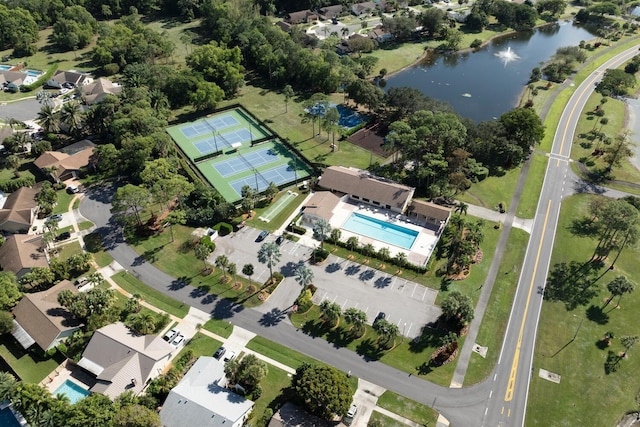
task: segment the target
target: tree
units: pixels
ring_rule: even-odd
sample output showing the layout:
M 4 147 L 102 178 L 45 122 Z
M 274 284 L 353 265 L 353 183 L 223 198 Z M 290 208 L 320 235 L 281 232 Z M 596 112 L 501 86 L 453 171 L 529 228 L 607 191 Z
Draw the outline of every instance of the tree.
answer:
M 283 96 L 284 94 L 285 100 L 285 113 L 289 112 L 288 111 L 288 103 L 290 99 L 294 96 L 295 96 L 295 93 L 290 85 L 286 84 L 288 85 L 285 85 L 282 91 Z
M 454 212 L 465 215 L 467 214 L 468 208 L 469 207 L 466 203 L 459 201 L 456 206 Z
M 242 61 L 242 55 L 239 47 L 230 48 L 219 46 L 217 42 L 213 41 L 207 45 L 195 49 L 186 59 L 187 65 L 197 72 L 201 73 L 206 80 L 217 84 L 224 92 L 226 98 L 230 98 L 234 96 L 239 88 L 243 85 L 244 77 L 244 68 L 241 63 Z
M 347 247 L 349 247 L 350 251 L 354 251 L 353 250 L 358 247 L 358 237 L 356 236 L 352 236 L 348 238 L 346 242 Z
M 156 317 L 154 313 L 148 311 L 144 311 L 132 316 L 132 319 L 130 323 L 131 329 L 140 334 L 145 335 L 152 334 L 155 330 L 157 325 L 157 321 Z
M 230 262 L 227 266 L 226 269 L 227 273 L 228 273 L 233 277 L 234 281 L 234 286 L 237 282 L 236 278 L 237 270 L 237 264 L 235 263 Z
M 61 123 L 65 125 L 71 135 L 77 135 L 81 127 L 82 122 L 83 118 L 83 114 L 79 103 L 74 101 L 70 101 L 63 104 L 63 106 L 60 112 L 60 119 Z
M 9 399 L 16 384 L 16 380 L 14 376 L 9 373 L 4 371 L 0 371 L 0 399 L 4 400 Z
M 462 294 L 458 291 L 452 291 L 443 301 L 441 307 L 443 317 L 447 320 L 454 320 L 462 326 L 471 321 L 474 316 L 473 303 L 470 297 Z
M 216 257 L 215 262 L 215 266 L 222 270 L 224 282 L 226 282 L 227 277 L 226 274 L 226 268 L 228 267 L 229 263 L 229 258 L 225 255 L 223 254 Z
M 344 317 L 346 322 L 352 325 L 352 327 L 354 330 L 354 336 L 361 336 L 364 332 L 364 327 L 367 320 L 367 316 L 365 312 L 361 310 L 354 307 L 349 307 L 344 313 Z
M 112 201 L 112 212 L 125 216 L 130 215 L 132 211 L 138 225 L 142 227 L 142 222 L 140 216 L 140 212 L 150 204 L 150 193 L 145 187 L 128 184 L 117 189 Z
M 276 263 L 280 261 L 281 254 L 279 245 L 274 242 L 263 243 L 258 252 L 258 261 L 263 264 L 267 265 L 270 271 L 270 282 L 273 278 L 273 273 L 272 268 Z
M 604 309 L 617 295 L 618 301 L 616 306 L 619 306 L 622 296 L 627 293 L 632 293 L 635 288 L 634 282 L 629 281 L 625 276 L 618 276 L 607 284 L 607 289 L 611 294 L 610 298 L 608 298 L 605 304 L 602 308 Z
M 332 134 L 332 145 L 336 146 L 335 145 L 335 137 L 336 129 L 338 128 L 338 124 L 340 119 L 340 114 L 336 107 L 329 109 L 326 113 L 323 119 L 324 120 L 325 128 L 329 135 L 330 130 Z
M 55 276 L 51 269 L 47 267 L 33 267 L 31 271 L 25 274 L 21 277 L 20 282 L 21 286 L 29 286 L 31 290 L 45 290 L 52 286 L 55 280 Z
M 621 166 L 623 160 L 629 157 L 634 153 L 631 147 L 633 144 L 630 139 L 628 131 L 626 131 L 621 134 L 617 135 L 613 143 L 605 148 L 605 152 L 603 159 L 607 165 L 606 170 L 611 171 L 614 166 Z
M 620 339 L 621 343 L 625 349 L 624 353 L 622 355 L 623 359 L 627 354 L 631 349 L 637 342 L 639 338 L 638 336 L 621 336 Z
M 166 219 L 170 226 L 171 242 L 174 242 L 173 226 L 177 224 L 186 224 L 186 214 L 185 210 L 181 209 L 175 209 L 170 212 Z
M 156 412 L 146 407 L 139 404 L 133 404 L 120 407 L 115 414 L 113 420 L 113 427 L 161 427 L 162 425 L 159 414 Z
M 460 47 L 461 41 L 462 43 L 463 33 L 456 29 L 448 29 L 446 33 L 445 41 L 445 45 L 448 50 L 457 51 Z
M 626 73 L 623 69 L 612 68 L 606 70 L 603 77 L 596 86 L 595 90 L 604 96 L 608 95 L 615 96 L 619 96 L 626 95 L 628 89 L 634 86 L 636 82 L 636 78 L 634 75 Z
M 254 354 L 248 354 L 239 361 L 237 359 L 229 361 L 225 365 L 225 374 L 231 384 L 237 384 L 243 387 L 248 395 L 253 395 L 259 387 L 259 383 L 268 374 L 268 368 L 265 362 L 259 359 Z
M 242 269 L 242 273 L 249 277 L 250 282 L 251 280 L 251 278 L 254 273 L 254 268 L 253 264 L 247 263 L 249 264 L 245 264 Z
M 9 310 L 17 304 L 22 297 L 22 293 L 19 288 L 18 280 L 13 272 L 3 271 L 0 274 L 0 310 Z
M 373 325 L 374 330 L 378 333 L 379 337 L 379 341 L 384 344 L 385 347 L 389 347 L 392 345 L 395 338 L 399 334 L 399 329 L 397 325 L 389 322 L 385 319 L 378 319 Z
M 332 324 L 333 327 L 337 326 L 342 310 L 339 304 L 325 300 L 320 304 L 320 308 L 322 315 L 322 317 L 326 323 Z
M 298 283 L 303 287 L 303 290 L 307 288 L 307 286 L 311 284 L 313 280 L 314 276 L 313 271 L 308 267 L 304 265 L 300 265 L 295 272 L 295 278 Z
M 320 241 L 320 247 L 323 248 L 323 244 L 325 240 L 329 237 L 331 230 L 331 226 L 327 220 L 321 218 L 314 223 L 312 228 L 313 234 L 313 238 Z
M 194 247 L 195 256 L 196 258 L 202 261 L 204 265 L 203 270 L 207 270 L 207 265 L 206 261 L 209 256 L 212 252 L 212 248 L 208 245 L 204 244 L 199 244 Z
M 264 193 L 265 197 L 271 201 L 279 192 L 280 191 L 277 185 L 272 181 L 271 181 L 266 189 Z
M 12 331 L 14 327 L 13 319 L 13 315 L 9 312 L 8 311 L 0 310 L 0 335 L 2 335 L 8 333 Z
M 64 8 L 61 17 L 54 23 L 52 38 L 55 44 L 63 50 L 76 50 L 79 48 L 83 48 L 89 44 L 92 40 L 93 36 L 97 30 L 97 21 L 85 8 L 79 5 L 75 5 Z
M 37 119 L 40 125 L 45 133 L 54 133 L 59 130 L 58 121 L 58 114 L 54 110 L 52 106 L 45 104 L 37 114 Z
M 304 364 L 298 368 L 292 381 L 292 385 L 296 396 L 308 411 L 327 420 L 331 420 L 336 416 L 342 416 L 346 414 L 353 397 L 353 392 L 349 384 L 346 374 L 332 367 L 326 366 L 317 366 Z
M 530 108 L 517 108 L 502 115 L 499 120 L 505 128 L 507 135 L 522 149 L 525 156 L 529 154 L 532 146 L 536 145 L 544 136 L 545 130 L 540 118 L 534 110 Z

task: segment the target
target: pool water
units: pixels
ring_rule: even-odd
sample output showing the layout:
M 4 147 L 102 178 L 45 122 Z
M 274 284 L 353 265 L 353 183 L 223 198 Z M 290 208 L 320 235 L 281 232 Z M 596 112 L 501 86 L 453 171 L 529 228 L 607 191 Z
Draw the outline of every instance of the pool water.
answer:
M 413 230 L 385 221 L 370 217 L 357 213 L 352 213 L 342 227 L 345 230 L 393 245 L 406 249 L 410 249 L 414 243 L 420 232 Z
M 338 125 L 344 127 L 348 129 L 355 127 L 368 120 L 368 117 L 362 114 L 356 112 L 350 108 L 342 105 L 337 105 L 336 107 L 340 115 Z
M 59 394 L 65 394 L 72 404 L 74 404 L 80 400 L 84 398 L 90 394 L 90 392 L 71 381 L 66 380 L 63 384 L 57 388 L 53 394 L 55 396 Z
M 34 70 L 27 70 L 26 73 L 30 76 L 37 77 L 43 74 L 42 72 Z
M 7 427 L 20 427 L 20 423 L 17 421 L 10 408 L 6 407 L 5 409 L 1 410 L 0 411 L 0 426 Z
M 9 65 L 0 64 L 0 71 L 7 71 L 11 69 L 12 67 L 13 66 Z

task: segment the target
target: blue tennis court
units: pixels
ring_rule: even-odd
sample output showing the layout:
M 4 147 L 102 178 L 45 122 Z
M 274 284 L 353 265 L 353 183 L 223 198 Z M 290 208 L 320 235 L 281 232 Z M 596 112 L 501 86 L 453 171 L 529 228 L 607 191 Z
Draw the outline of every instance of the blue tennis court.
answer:
M 226 115 L 203 119 L 203 121 L 198 121 L 188 126 L 184 126 L 180 129 L 183 135 L 189 139 L 197 137 L 208 133 L 219 132 L 224 129 L 240 124 L 233 116 L 228 114 Z
M 285 184 L 294 181 L 298 175 L 292 167 L 287 165 L 281 165 L 267 170 L 250 176 L 230 182 L 231 186 L 238 195 L 241 195 L 241 190 L 243 186 L 247 185 L 254 189 L 258 186 L 257 191 L 260 192 L 265 191 L 271 182 L 277 185 Z
M 242 155 L 245 161 L 244 161 L 238 156 L 225 161 L 223 161 L 214 165 L 215 168 L 221 176 L 225 178 L 250 169 L 249 165 L 253 167 L 258 167 L 262 165 L 279 161 L 279 156 L 271 149 L 268 148 L 257 151 L 248 153 Z
M 242 129 L 221 134 L 218 135 L 229 144 L 227 145 L 230 146 L 232 144 L 240 142 L 240 143 L 244 142 L 251 141 L 252 137 L 251 131 L 245 128 L 240 128 Z

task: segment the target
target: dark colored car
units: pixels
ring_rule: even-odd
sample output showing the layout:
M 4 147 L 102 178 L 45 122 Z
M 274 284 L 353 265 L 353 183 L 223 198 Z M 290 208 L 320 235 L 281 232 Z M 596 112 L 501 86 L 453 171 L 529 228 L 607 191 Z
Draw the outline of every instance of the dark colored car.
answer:
M 269 231 L 263 229 L 256 239 L 256 242 L 260 242 L 264 240 L 269 234 Z
M 275 242 L 279 245 L 281 245 L 284 241 L 284 236 L 281 235 L 277 237 Z
M 69 239 L 71 236 L 71 232 L 70 234 L 69 230 L 58 235 L 56 238 L 57 241 L 60 241 Z
M 375 324 L 376 323 L 381 320 L 384 320 L 386 317 L 386 313 L 382 312 L 379 312 L 375 319 L 373 323 Z
M 215 358 L 219 360 L 226 352 L 226 348 L 222 346 L 221 347 L 217 349 L 213 356 Z

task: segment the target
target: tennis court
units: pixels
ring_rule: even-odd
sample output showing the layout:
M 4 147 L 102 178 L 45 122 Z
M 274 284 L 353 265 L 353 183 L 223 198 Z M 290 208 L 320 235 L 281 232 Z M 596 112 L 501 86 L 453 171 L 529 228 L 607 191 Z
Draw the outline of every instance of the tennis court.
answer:
M 219 152 L 238 144 L 242 147 L 250 147 L 254 141 L 261 140 L 274 135 L 262 126 L 240 107 L 232 109 L 188 123 L 181 124 L 167 128 L 168 133 L 189 159 L 193 160 L 211 153 Z
M 242 187 L 246 185 L 259 192 L 265 191 L 272 182 L 278 186 L 283 186 L 311 175 L 313 171 L 310 166 L 287 149 L 285 145 L 277 140 L 271 140 L 254 147 L 242 148 L 240 152 L 229 152 L 221 156 L 205 160 L 196 164 L 197 168 L 228 202 L 233 203 L 241 200 Z
M 258 151 L 245 154 L 240 157 L 238 156 L 218 163 L 214 166 L 220 175 L 225 178 L 235 175 L 243 171 L 250 170 L 269 163 L 277 162 L 279 158 L 275 152 L 269 148 L 263 148 Z

